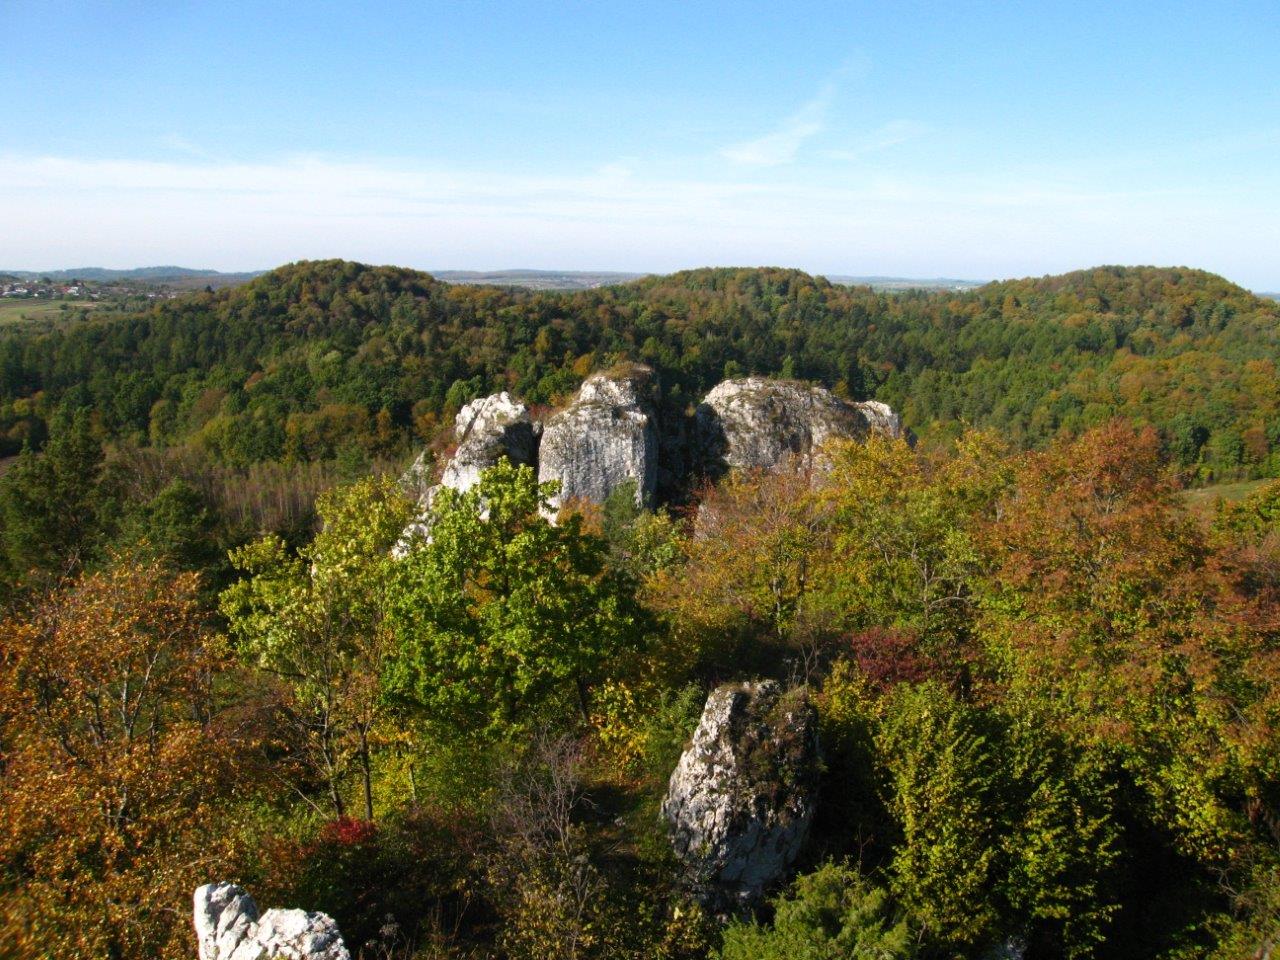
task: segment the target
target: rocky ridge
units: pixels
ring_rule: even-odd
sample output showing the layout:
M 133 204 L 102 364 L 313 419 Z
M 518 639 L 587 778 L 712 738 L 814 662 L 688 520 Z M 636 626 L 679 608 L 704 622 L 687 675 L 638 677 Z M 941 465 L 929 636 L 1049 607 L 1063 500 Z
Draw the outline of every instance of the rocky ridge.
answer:
M 294 909 L 270 909 L 260 915 L 255 901 L 242 887 L 229 883 L 213 883 L 198 887 L 193 896 L 193 919 L 198 942 L 198 960 L 351 960 L 335 921 L 325 914 Z
M 688 427 L 683 421 L 662 424 L 652 399 L 653 370 L 637 363 L 593 375 L 584 382 L 571 404 L 539 424 L 524 404 L 504 392 L 467 403 L 455 420 L 456 453 L 445 465 L 438 482 L 432 485 L 425 452 L 405 474 L 404 483 L 419 498 L 420 518 L 407 531 L 397 551 L 403 552 L 414 535 L 425 535 L 430 503 L 441 486 L 465 492 L 477 482 L 481 472 L 504 456 L 515 464 L 535 467 L 540 481 L 558 480 L 561 490 L 552 505 L 553 510 L 573 500 L 601 504 L 616 490 L 631 483 L 637 506 L 647 507 L 662 499 L 661 487 L 687 490 L 702 477 L 714 479 L 733 469 L 772 469 L 795 457 L 810 459 L 830 439 L 861 439 L 873 431 L 900 438 L 904 433 L 899 417 L 885 404 L 874 401 L 857 403 L 843 400 L 824 388 L 794 381 L 750 377 L 723 381 L 707 394 Z

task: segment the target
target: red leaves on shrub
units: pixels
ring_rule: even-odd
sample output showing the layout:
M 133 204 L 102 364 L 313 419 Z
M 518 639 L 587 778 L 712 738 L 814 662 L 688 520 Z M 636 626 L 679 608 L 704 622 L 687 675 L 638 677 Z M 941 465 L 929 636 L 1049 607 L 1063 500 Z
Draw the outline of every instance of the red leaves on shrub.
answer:
M 322 843 L 346 846 L 353 846 L 365 844 L 372 840 L 376 833 L 376 827 L 373 822 L 346 816 L 341 816 L 324 824 L 320 832 Z
M 936 665 L 933 659 L 920 649 L 918 635 L 912 630 L 877 626 L 844 635 L 841 642 L 859 669 L 878 690 L 887 690 L 899 683 L 922 681 L 936 674 Z

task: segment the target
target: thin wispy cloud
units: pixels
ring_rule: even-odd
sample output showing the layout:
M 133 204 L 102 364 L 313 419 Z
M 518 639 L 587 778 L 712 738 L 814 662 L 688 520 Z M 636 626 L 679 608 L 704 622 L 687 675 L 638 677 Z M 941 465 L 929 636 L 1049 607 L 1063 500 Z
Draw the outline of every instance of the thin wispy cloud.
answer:
M 821 158 L 833 160 L 858 160 L 908 142 L 921 136 L 926 130 L 925 125 L 906 119 L 895 119 L 884 124 L 856 141 L 850 146 L 838 149 L 827 149 L 820 152 Z
M 746 166 L 769 167 L 784 165 L 795 161 L 802 145 L 808 140 L 824 130 L 829 109 L 836 92 L 835 82 L 829 79 L 816 95 L 776 128 L 763 136 L 724 148 L 720 153 L 732 162 Z
M 186 137 L 172 132 L 159 137 L 159 142 L 161 146 L 170 151 L 205 160 L 215 159 L 211 153 Z

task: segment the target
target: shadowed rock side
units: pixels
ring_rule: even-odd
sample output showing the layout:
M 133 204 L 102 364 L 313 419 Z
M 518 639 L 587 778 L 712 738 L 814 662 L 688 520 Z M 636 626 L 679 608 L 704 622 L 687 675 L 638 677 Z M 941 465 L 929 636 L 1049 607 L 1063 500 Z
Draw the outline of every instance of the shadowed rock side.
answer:
M 816 716 L 803 690 L 783 694 L 773 681 L 720 686 L 709 697 L 694 735 L 671 777 L 662 810 L 675 851 L 687 867 L 694 892 L 711 910 L 734 912 L 756 901 L 767 888 L 783 878 L 804 844 L 814 812 L 819 761 Z
M 475 400 L 465 405 L 455 418 L 455 453 L 445 466 L 438 484 L 430 484 L 425 450 L 405 473 L 402 482 L 419 499 L 419 519 L 406 530 L 396 552 L 403 552 L 414 536 L 425 536 L 431 502 L 440 486 L 465 492 L 477 483 L 482 471 L 494 465 L 504 456 L 516 465 L 533 465 L 537 459 L 538 433 L 526 406 L 504 392 Z
M 596 374 L 586 380 L 572 404 L 545 422 L 539 453 L 539 482 L 560 481 L 560 493 L 551 506 L 555 509 L 568 501 L 581 500 L 602 504 L 613 491 L 629 481 L 634 482 L 638 506 L 652 505 L 657 476 L 658 438 L 654 412 L 646 395 L 652 374 L 648 367 L 636 366 L 624 372 Z
M 710 391 L 696 412 L 696 431 L 702 470 L 712 480 L 732 469 L 771 469 L 792 456 L 808 457 L 831 438 L 862 439 L 871 429 L 896 437 L 902 435 L 901 421 L 886 404 L 875 402 L 854 403 L 840 399 L 826 389 L 793 381 L 754 377 L 724 381 Z
M 241 887 L 228 883 L 213 883 L 197 888 L 193 900 L 193 917 L 198 943 L 198 960 L 345 960 L 351 960 L 335 922 L 327 914 L 291 909 L 270 909 L 260 916 L 253 898 Z
M 441 485 L 464 492 L 478 482 L 481 472 L 497 463 L 504 456 L 516 465 L 533 465 L 537 455 L 537 438 L 527 407 L 504 392 L 473 401 L 465 406 L 455 420 L 456 452 L 442 472 Z

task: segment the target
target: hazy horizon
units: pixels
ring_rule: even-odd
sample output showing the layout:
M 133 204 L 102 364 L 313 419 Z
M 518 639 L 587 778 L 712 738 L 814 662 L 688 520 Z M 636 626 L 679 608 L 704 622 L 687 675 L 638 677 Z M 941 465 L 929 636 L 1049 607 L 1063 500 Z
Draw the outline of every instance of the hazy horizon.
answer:
M 832 280 L 938 283 L 954 282 L 965 286 L 1019 280 L 1055 274 L 978 277 L 949 276 L 939 273 L 925 273 L 911 276 L 861 272 L 853 270 L 809 271 L 789 264 L 699 264 L 668 270 L 637 270 L 562 268 L 534 268 L 518 266 L 496 267 L 435 267 L 390 262 L 370 265 L 399 267 L 441 276 L 452 274 L 496 275 L 525 273 L 555 275 L 614 275 L 631 278 L 719 267 L 749 269 L 772 268 L 796 269 Z M 48 266 L 37 268 L 0 264 L 0 275 L 66 274 L 81 271 L 127 272 L 170 268 L 202 274 L 241 275 L 259 275 L 298 261 L 285 261 L 268 267 L 260 267 L 241 270 L 225 270 L 174 263 L 163 263 L 120 266 L 106 266 L 99 264 L 83 264 L 75 266 Z M 1111 266 L 1203 269 L 1190 264 L 1104 264 L 1098 263 L 1075 267 L 1061 272 L 1066 273 Z M 1274 288 L 1247 285 L 1230 276 L 1225 279 L 1257 294 L 1272 297 L 1280 296 L 1280 283 Z M 317 257 L 312 259 L 342 259 L 329 257 Z

